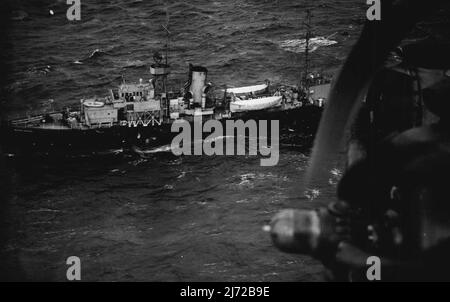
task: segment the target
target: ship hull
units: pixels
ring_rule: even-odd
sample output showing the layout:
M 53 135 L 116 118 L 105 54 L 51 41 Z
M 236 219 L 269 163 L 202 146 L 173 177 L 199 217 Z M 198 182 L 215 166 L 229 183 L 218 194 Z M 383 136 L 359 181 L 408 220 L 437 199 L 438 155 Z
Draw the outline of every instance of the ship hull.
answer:
M 114 153 L 123 151 L 132 150 L 136 146 L 149 149 L 169 144 L 178 133 L 171 131 L 171 123 L 162 123 L 161 125 L 128 127 L 119 125 L 106 128 L 74 129 L 48 129 L 37 127 L 22 127 L 4 126 L 1 130 L 1 142 L 4 153 L 18 155 L 71 156 Z M 280 128 L 280 137 L 284 137 L 283 132 L 295 133 L 310 138 L 315 132 L 320 119 L 322 108 L 314 106 L 307 106 L 288 110 L 256 111 L 234 114 L 231 118 L 219 120 L 224 124 L 228 120 L 254 120 L 258 121 L 263 120 L 271 121 L 278 120 Z M 289 145 L 297 143 L 289 141 Z M 304 142 L 296 142 L 303 144 Z

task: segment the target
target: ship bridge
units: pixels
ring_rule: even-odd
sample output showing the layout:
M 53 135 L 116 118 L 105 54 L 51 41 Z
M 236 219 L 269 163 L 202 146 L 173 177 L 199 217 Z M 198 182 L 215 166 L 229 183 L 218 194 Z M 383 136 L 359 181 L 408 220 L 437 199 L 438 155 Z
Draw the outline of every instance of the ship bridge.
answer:
M 142 83 L 142 81 L 138 84 L 134 83 L 128 84 L 121 84 L 118 89 L 118 93 L 115 95 L 115 99 L 123 99 L 127 101 L 140 101 L 154 99 L 155 91 L 153 86 L 151 80 L 147 83 Z

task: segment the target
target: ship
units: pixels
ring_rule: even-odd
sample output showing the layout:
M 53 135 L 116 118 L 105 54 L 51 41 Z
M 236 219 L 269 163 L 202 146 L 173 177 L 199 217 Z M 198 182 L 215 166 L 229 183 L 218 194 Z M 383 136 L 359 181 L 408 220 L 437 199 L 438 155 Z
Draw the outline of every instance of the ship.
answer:
M 241 87 L 227 87 L 220 89 L 208 82 L 208 69 L 202 66 L 189 65 L 187 80 L 184 86 L 177 90 L 169 89 L 167 83 L 171 68 L 168 62 L 168 48 L 165 57 L 158 52 L 153 55 L 154 62 L 149 69 L 151 77 L 147 82 L 141 79 L 137 82 L 128 83 L 123 80 L 117 88 L 109 90 L 105 97 L 81 99 L 79 104 L 54 112 L 49 112 L 11 120 L 1 123 L 1 144 L 5 154 L 24 155 L 36 154 L 43 155 L 57 155 L 99 154 L 123 150 L 150 149 L 170 144 L 172 140 L 178 133 L 171 131 L 173 123 L 181 119 L 192 123 L 199 118 L 204 122 L 213 119 L 224 123 L 228 120 L 278 120 L 287 144 L 295 144 L 290 134 L 295 133 L 295 137 L 308 138 L 310 142 L 317 128 L 330 86 L 330 80 L 321 75 L 309 72 L 308 59 L 308 42 L 311 37 L 308 29 L 306 36 L 305 61 L 304 75 L 299 85 L 273 85 L 267 80 L 263 83 Z

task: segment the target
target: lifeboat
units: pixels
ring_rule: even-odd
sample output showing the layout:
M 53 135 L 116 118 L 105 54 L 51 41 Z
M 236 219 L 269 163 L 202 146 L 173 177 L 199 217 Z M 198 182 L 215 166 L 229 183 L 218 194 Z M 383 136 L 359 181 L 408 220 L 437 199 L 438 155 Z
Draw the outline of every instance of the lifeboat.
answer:
M 88 100 L 83 102 L 83 105 L 87 107 L 99 108 L 104 106 L 106 104 L 103 102 L 92 100 Z
M 230 103 L 230 112 L 243 112 L 248 111 L 261 110 L 279 106 L 281 106 L 282 96 L 269 96 L 271 97 L 254 98 L 246 100 L 243 100 L 237 97 L 236 96 L 236 100 Z
M 244 87 L 228 88 L 226 90 L 227 93 L 242 94 L 257 93 L 262 92 L 267 89 L 268 85 L 266 84 L 258 84 L 260 85 L 246 86 Z

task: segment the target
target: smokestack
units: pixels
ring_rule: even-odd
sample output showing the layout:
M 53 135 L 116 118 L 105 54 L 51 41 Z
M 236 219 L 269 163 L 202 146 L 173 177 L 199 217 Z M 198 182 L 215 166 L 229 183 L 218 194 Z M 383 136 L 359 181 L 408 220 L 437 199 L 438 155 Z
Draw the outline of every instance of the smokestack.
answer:
M 198 104 L 204 108 L 203 100 L 202 102 L 203 96 L 203 91 L 205 87 L 206 83 L 207 75 L 207 70 L 205 67 L 197 66 L 193 66 L 190 68 L 191 74 L 191 83 L 189 91 L 190 91 L 193 97 L 194 103 Z

